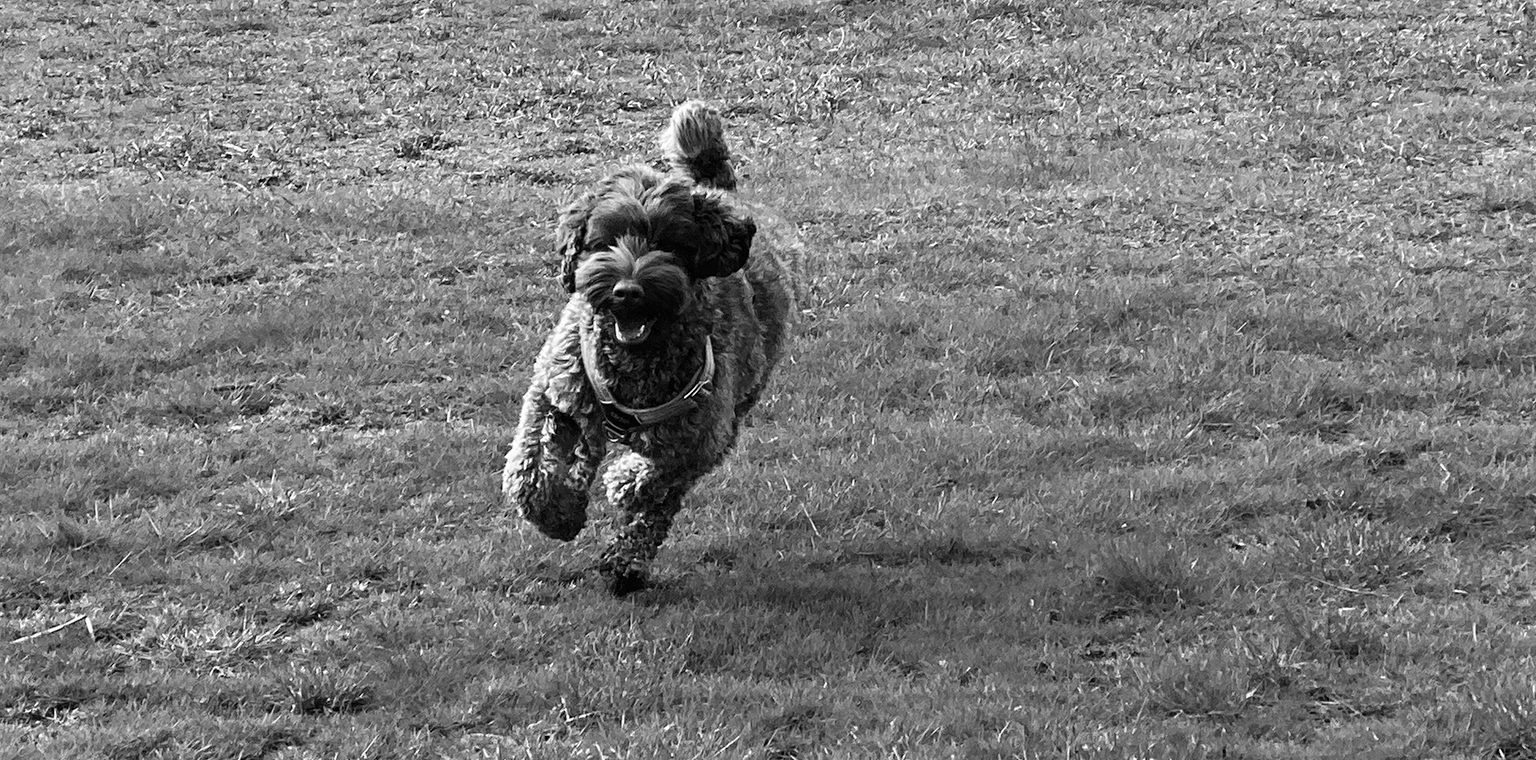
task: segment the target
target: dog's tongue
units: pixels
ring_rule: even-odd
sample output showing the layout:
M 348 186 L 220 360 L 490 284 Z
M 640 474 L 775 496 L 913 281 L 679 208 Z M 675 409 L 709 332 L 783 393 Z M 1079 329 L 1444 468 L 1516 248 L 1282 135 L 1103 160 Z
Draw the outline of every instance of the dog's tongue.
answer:
M 650 336 L 651 322 L 643 321 L 628 322 L 621 320 L 615 320 L 615 335 L 620 344 L 632 345 L 642 343 Z

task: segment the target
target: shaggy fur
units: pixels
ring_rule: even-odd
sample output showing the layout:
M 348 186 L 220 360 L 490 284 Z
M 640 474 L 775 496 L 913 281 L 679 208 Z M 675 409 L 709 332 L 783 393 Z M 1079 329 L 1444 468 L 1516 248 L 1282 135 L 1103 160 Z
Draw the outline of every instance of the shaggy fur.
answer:
M 624 168 L 603 179 L 565 210 L 556 229 L 565 286 L 573 295 L 539 355 L 503 475 L 503 499 L 549 537 L 570 541 L 585 527 L 588 490 L 612 441 L 623 445 L 602 476 L 607 500 L 626 515 L 598 565 L 613 592 L 621 595 L 647 586 L 651 564 L 692 484 L 723 461 L 736 440 L 742 417 L 754 406 L 782 352 L 793 307 L 792 291 L 774 246 L 754 245 L 759 215 L 728 192 L 737 184 L 718 114 L 698 102 L 688 102 L 676 109 L 660 143 L 671 170 L 665 173 L 641 166 Z M 648 422 L 601 403 L 592 383 L 601 383 L 619 406 L 644 409 L 676 403 L 682 410 L 674 417 Z M 798 245 L 791 229 L 775 229 L 766 237 L 785 247 Z M 714 372 L 703 378 L 707 352 L 712 354 Z M 703 382 L 691 400 L 673 402 Z M 584 367 L 584 340 L 592 364 Z

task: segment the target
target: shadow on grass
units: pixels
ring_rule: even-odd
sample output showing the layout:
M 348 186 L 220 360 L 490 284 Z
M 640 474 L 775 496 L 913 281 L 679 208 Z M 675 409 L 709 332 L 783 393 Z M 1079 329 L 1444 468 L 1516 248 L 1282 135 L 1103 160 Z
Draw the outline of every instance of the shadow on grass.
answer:
M 890 538 L 854 542 L 809 561 L 785 562 L 756 546 L 708 549 L 699 575 L 670 578 L 635 600 L 667 622 L 668 636 L 684 645 L 680 669 L 691 674 L 728 674 L 755 679 L 791 678 L 846 668 L 869 669 L 901 679 L 919 679 L 946 674 L 969 679 L 997 668 L 999 663 L 1029 660 L 1051 621 L 1052 587 L 1063 582 L 1059 572 L 1037 567 L 1035 559 L 1045 553 L 1035 540 L 941 535 L 899 540 Z M 955 646 L 965 640 L 975 646 Z

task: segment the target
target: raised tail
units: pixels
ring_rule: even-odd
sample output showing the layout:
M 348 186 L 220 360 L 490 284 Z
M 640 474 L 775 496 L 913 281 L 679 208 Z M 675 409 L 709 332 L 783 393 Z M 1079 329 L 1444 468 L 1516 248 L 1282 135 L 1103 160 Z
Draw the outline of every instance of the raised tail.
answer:
M 675 108 L 667 127 L 660 136 L 661 150 L 673 170 L 686 175 L 700 185 L 725 190 L 735 190 L 737 182 L 728 145 L 725 140 L 722 120 L 718 112 L 701 101 L 690 100 Z

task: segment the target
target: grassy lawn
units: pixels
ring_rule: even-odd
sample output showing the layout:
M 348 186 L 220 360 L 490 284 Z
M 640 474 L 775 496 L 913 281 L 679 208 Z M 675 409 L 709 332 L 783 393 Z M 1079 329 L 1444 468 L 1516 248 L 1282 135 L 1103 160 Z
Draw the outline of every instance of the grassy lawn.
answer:
M 1536 758 L 1536 12 L 1527 1 L 935 0 L 636 0 L 522 4 L 484 0 L 65 0 L 0 6 L 0 751 L 0 757 L 49 758 L 1492 758 Z M 796 222 L 808 241 L 797 341 L 732 459 L 695 491 L 657 566 L 658 588 L 616 601 L 592 572 L 606 522 L 568 546 L 543 539 L 499 505 L 499 472 L 535 352 L 563 300 L 550 237 L 558 208 L 577 188 L 622 162 L 654 158 L 654 136 L 674 103 L 699 95 L 723 108 L 749 190 Z

